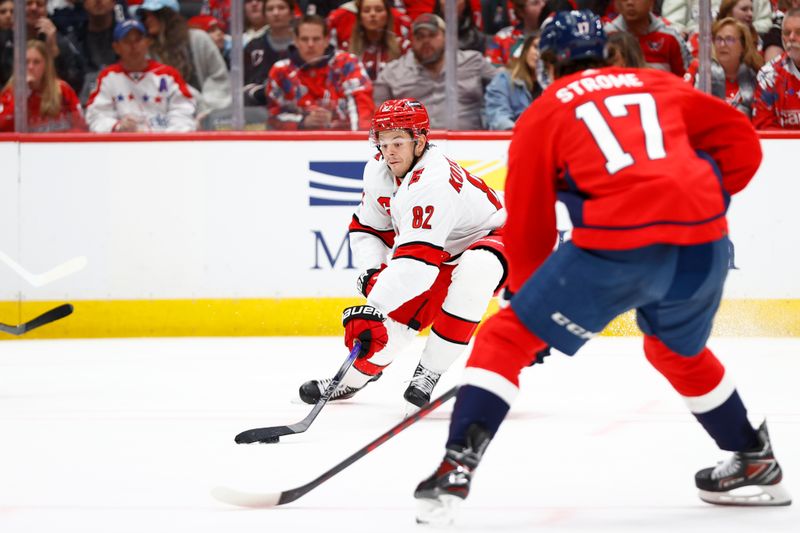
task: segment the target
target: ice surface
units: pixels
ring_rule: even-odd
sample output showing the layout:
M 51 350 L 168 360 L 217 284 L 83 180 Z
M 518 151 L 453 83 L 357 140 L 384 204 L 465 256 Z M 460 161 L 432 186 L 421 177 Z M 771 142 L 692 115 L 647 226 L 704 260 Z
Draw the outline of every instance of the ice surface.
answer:
M 430 530 L 414 524 L 413 488 L 433 470 L 442 456 L 450 403 L 297 501 L 273 510 L 239 510 L 214 501 L 208 493 L 217 484 L 259 492 L 288 490 L 311 480 L 398 422 L 402 412 L 402 394 L 422 344 L 418 341 L 381 378 L 348 402 L 327 405 L 306 434 L 283 437 L 278 445 L 236 445 L 232 439 L 242 429 L 299 422 L 311 409 L 295 399 L 298 385 L 308 379 L 331 376 L 348 354 L 338 338 L 187 338 L 3 342 L 0 346 L 0 533 L 300 532 L 410 532 Z M 650 367 L 640 352 L 640 338 L 599 338 L 571 359 L 557 353 L 539 368 L 524 370 L 521 395 L 486 455 L 453 530 L 475 532 L 633 532 L 644 531 L 720 533 L 800 531 L 800 501 L 788 508 L 748 509 L 710 506 L 698 500 L 693 483 L 694 471 L 724 458 L 661 376 Z M 733 375 L 755 425 L 766 414 L 788 489 L 800 499 L 800 339 L 713 339 L 710 345 Z M 437 386 L 439 393 L 456 382 L 462 361 Z

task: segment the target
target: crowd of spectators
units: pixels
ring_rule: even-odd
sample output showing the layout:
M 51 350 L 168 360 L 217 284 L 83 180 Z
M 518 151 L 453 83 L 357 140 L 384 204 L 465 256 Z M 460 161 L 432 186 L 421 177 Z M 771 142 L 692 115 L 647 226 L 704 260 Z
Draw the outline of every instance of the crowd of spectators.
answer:
M 426 105 L 434 128 L 510 130 L 521 113 L 551 83 L 538 54 L 538 32 L 553 12 L 565 9 L 590 9 L 602 17 L 609 37 L 607 57 L 612 66 L 663 69 L 697 85 L 699 0 L 455 0 L 457 21 L 456 82 L 457 116 L 447 117 L 445 74 L 445 0 L 243 0 L 243 100 L 251 129 L 306 130 L 366 130 L 375 106 L 390 98 L 414 97 Z M 189 131 L 209 126 L 208 116 L 231 116 L 231 0 L 0 0 L 0 131 L 14 131 L 13 34 L 15 6 L 24 9 L 27 37 L 26 66 L 28 131 Z M 712 32 L 711 93 L 748 115 L 759 129 L 800 129 L 800 0 L 711 0 L 713 20 Z

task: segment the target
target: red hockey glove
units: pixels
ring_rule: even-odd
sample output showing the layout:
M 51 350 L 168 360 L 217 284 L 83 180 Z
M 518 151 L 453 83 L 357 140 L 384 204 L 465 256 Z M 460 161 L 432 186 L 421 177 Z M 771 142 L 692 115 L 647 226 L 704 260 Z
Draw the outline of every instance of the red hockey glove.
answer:
M 345 345 L 352 350 L 355 341 L 361 342 L 361 348 L 358 358 L 367 358 L 382 350 L 388 342 L 388 334 L 384 324 L 385 318 L 380 311 L 369 305 L 364 305 L 346 308 L 343 313 L 342 322 L 345 329 Z
M 382 264 L 380 268 L 367 270 L 360 275 L 357 281 L 357 290 L 365 297 L 367 297 L 372 289 L 381 271 L 386 268 L 387 264 Z

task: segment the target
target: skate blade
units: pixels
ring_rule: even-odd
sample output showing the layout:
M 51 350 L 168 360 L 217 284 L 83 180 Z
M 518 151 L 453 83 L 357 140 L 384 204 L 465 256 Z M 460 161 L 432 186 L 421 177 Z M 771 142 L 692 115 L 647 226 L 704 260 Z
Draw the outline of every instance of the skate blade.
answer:
M 791 497 L 787 490 L 779 483 L 774 485 L 754 485 L 742 487 L 725 492 L 714 492 L 702 490 L 698 490 L 700 499 L 708 503 L 718 505 L 741 506 L 786 506 L 792 503 Z
M 418 499 L 416 519 L 417 524 L 426 525 L 434 527 L 447 527 L 452 525 L 455 519 L 458 510 L 463 500 L 455 496 L 447 495 L 441 495 L 434 499 Z

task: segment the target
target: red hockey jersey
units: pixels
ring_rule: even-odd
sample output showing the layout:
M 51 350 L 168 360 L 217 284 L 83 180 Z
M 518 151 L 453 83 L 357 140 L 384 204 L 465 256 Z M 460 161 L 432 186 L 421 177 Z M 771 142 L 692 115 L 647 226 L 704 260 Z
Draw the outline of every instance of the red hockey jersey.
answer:
M 785 52 L 760 69 L 758 75 L 753 110 L 753 121 L 756 129 L 800 129 L 800 71 Z
M 729 195 L 742 190 L 756 172 L 761 160 L 760 142 L 748 118 L 721 100 L 701 93 L 671 74 L 649 69 L 606 68 L 586 71 L 558 79 L 523 113 L 516 125 L 509 151 L 509 173 L 506 187 L 507 219 L 505 239 L 511 267 L 510 290 L 517 290 L 552 251 L 557 237 L 554 203 L 557 198 L 567 205 L 573 225 L 573 241 L 576 246 L 591 249 L 622 250 L 662 243 L 689 245 L 717 240 L 727 233 L 726 211 Z M 721 171 L 721 182 L 711 164 L 697 155 L 699 150 L 711 157 Z

